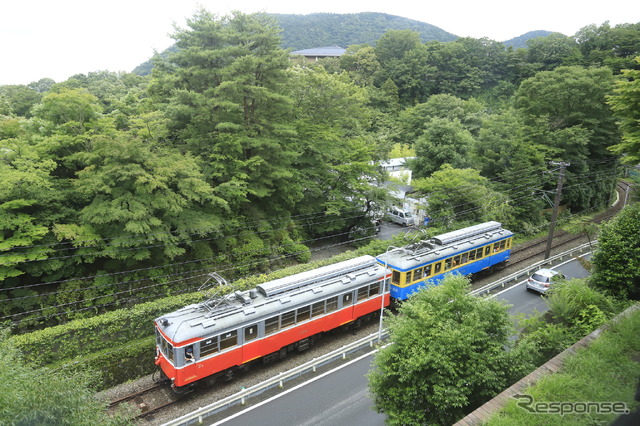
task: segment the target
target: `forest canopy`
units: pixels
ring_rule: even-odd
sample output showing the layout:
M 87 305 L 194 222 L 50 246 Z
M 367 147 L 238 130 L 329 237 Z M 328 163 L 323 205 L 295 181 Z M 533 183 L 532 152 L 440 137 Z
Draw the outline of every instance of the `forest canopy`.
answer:
M 514 49 L 488 39 L 459 38 L 451 41 L 424 41 L 412 30 L 389 30 L 372 44 L 351 45 L 343 56 L 312 63 L 293 62 L 282 46 L 282 31 L 272 15 L 235 13 L 221 18 L 201 8 L 172 34 L 177 49 L 155 59 L 151 76 L 102 71 L 76 75 L 60 83 L 46 78 L 25 86 L 0 86 L 0 319 L 24 327 L 43 326 L 198 288 L 212 269 L 230 279 L 257 274 L 309 259 L 311 246 L 327 240 L 347 242 L 354 229 L 365 229 L 393 200 L 380 184 L 389 178 L 378 164 L 393 152 L 416 152 L 412 164 L 417 194 L 434 200 L 428 212 L 436 226 L 447 228 L 484 220 L 499 220 L 517 233 L 535 232 L 545 225 L 545 194 L 556 186 L 551 161 L 570 161 L 562 200 L 569 213 L 591 212 L 604 206 L 613 192 L 621 156 L 637 153 L 632 122 L 635 80 L 640 52 L 640 24 L 589 26 L 570 37 L 554 34 L 531 41 L 527 49 Z

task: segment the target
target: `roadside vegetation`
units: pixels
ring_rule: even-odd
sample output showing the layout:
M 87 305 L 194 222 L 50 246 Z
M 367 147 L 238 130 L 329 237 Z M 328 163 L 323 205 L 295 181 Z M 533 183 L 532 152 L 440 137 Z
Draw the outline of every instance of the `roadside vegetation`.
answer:
M 485 424 L 489 426 L 572 425 L 599 424 L 611 424 L 626 409 L 632 412 L 640 408 L 640 403 L 634 399 L 640 382 L 640 310 L 636 310 L 629 315 L 612 324 L 594 341 L 588 347 L 580 349 L 573 355 L 566 359 L 561 371 L 543 377 L 534 385 L 524 390 L 521 394 L 530 396 L 532 400 L 524 397 L 510 401 L 504 409 L 490 418 Z M 635 419 L 623 424 L 637 424 L 638 415 Z
M 587 26 L 571 37 L 556 34 L 530 41 L 528 48 L 514 50 L 492 40 L 464 38 L 449 42 L 423 42 L 415 31 L 389 30 L 373 45 L 350 46 L 344 56 L 309 65 L 291 61 L 272 18 L 262 14 L 218 17 L 201 8 L 173 35 L 177 48 L 163 58 L 155 57 L 151 76 L 103 71 L 79 74 L 59 83 L 47 78 L 25 85 L 0 86 L 0 323 L 5 330 L 0 339 L 8 349 L 1 368 L 8 386 L 21 386 L 32 375 L 13 374 L 11 369 L 62 368 L 90 353 L 106 364 L 120 354 L 132 360 L 147 356 L 154 312 L 192 299 L 211 270 L 242 286 L 277 274 L 284 268 L 309 268 L 310 246 L 329 240 L 347 242 L 352 229 L 371 227 L 371 220 L 394 201 L 378 184 L 388 178 L 377 163 L 394 155 L 411 155 L 416 195 L 431 197 L 430 226 L 442 231 L 494 219 L 519 235 L 534 235 L 548 226 L 546 193 L 554 190 L 558 179 L 551 161 L 569 161 L 563 197 L 566 219 L 599 211 L 608 204 L 623 166 L 640 163 L 637 113 L 640 24 Z M 595 273 L 616 278 L 606 286 L 617 294 L 635 298 L 637 281 L 615 267 L 636 255 L 629 252 L 617 260 L 612 253 L 595 262 Z M 602 322 L 615 311 L 615 303 L 593 298 L 569 319 L 572 328 L 583 331 Z M 98 384 L 67 369 L 62 377 L 52 374 L 52 390 L 64 376 L 81 398 Z M 485 396 L 516 374 L 508 370 L 478 394 Z M 98 339 L 99 332 L 134 342 L 120 353 L 110 339 Z M 454 402 L 455 412 L 479 402 L 462 394 Z M 27 405 L 7 394 L 7 414 Z M 379 254 L 387 247 L 373 242 L 368 248 Z M 634 236 L 631 219 L 625 227 L 626 238 Z M 571 339 L 557 337 L 553 350 Z M 130 378 L 143 372 L 123 369 Z M 52 370 L 32 370 L 48 377 Z M 101 386 L 113 378 L 105 373 Z
M 593 259 L 593 275 L 586 279 L 576 279 L 555 283 L 544 297 L 549 310 L 526 318 L 522 316 L 515 319 L 516 329 L 507 312 L 508 307 L 492 299 L 485 300 L 468 295 L 466 278 L 453 276 L 447 277 L 440 286 L 423 290 L 403 303 L 398 314 L 387 319 L 391 343 L 380 349 L 369 377 L 369 384 L 377 410 L 386 414 L 388 423 L 395 425 L 452 424 L 596 329 L 605 325 L 616 315 L 639 301 L 636 295 L 640 285 L 636 266 L 640 260 L 640 203 L 636 202 L 624 208 L 617 217 L 604 225 Z M 640 339 L 637 332 L 640 311 L 635 311 L 632 319 L 619 326 L 614 325 L 610 333 L 620 333 L 599 344 L 589 354 L 570 361 L 556 379 L 544 379 L 542 391 L 530 393 L 538 401 L 626 402 L 629 407 L 634 407 L 633 396 L 635 386 L 640 383 Z M 515 407 L 514 402 L 496 424 L 584 424 L 586 415 L 563 417 L 556 412 L 537 416 Z M 609 281 L 600 282 L 597 277 L 616 274 L 620 276 L 614 288 L 609 288 Z M 611 414 L 596 419 L 611 419 Z M 598 374 L 591 374 L 592 369 L 598 370 Z M 585 372 L 575 375 L 583 367 Z

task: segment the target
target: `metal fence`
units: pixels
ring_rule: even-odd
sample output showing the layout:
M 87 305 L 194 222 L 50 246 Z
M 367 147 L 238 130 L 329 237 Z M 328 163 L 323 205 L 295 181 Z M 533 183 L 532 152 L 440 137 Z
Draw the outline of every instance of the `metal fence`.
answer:
M 368 347 L 373 347 L 379 338 L 379 333 L 377 332 L 344 346 L 337 350 L 320 356 L 290 370 L 279 374 L 270 378 L 263 382 L 242 390 L 232 395 L 212 403 L 193 412 L 168 422 L 164 426 L 197 424 L 201 424 L 204 418 L 211 416 L 228 408 L 239 404 L 244 405 L 247 399 L 258 395 L 268 390 L 276 387 L 283 388 L 285 383 L 304 374 L 313 373 L 320 367 L 340 359 L 345 359 L 348 355 Z M 382 336 L 383 339 L 388 336 L 384 332 Z
M 579 254 L 583 254 L 592 251 L 593 247 L 597 245 L 597 240 L 582 245 L 544 260 L 540 261 L 514 273 L 491 283 L 478 289 L 472 291 L 471 294 L 478 296 L 488 293 L 497 288 L 504 288 L 507 284 L 522 278 L 530 276 L 534 272 L 544 267 L 547 267 L 559 263 L 568 258 L 572 258 Z
M 320 356 L 306 363 L 272 377 L 263 382 L 242 390 L 232 395 L 212 403 L 193 412 L 168 422 L 163 426 L 201 424 L 204 418 L 208 417 L 239 404 L 244 405 L 247 399 L 258 395 L 274 387 L 283 388 L 285 383 L 300 376 L 311 372 L 315 373 L 318 368 L 341 358 L 345 360 L 348 355 L 368 347 L 373 347 L 379 339 L 379 333 L 377 332 L 344 346 L 337 350 Z M 588 243 L 536 263 L 528 267 L 473 291 L 470 293 L 477 296 L 488 293 L 497 288 L 504 288 L 507 284 L 529 275 L 543 267 L 557 264 L 568 258 L 591 251 L 596 242 Z M 386 330 L 383 330 L 382 339 L 387 337 Z

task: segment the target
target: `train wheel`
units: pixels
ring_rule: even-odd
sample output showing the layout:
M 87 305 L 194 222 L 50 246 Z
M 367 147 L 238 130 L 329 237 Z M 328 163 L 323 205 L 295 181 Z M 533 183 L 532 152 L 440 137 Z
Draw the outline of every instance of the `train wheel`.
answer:
M 227 369 L 223 374 L 223 380 L 226 382 L 232 381 L 235 377 L 235 368 L 232 367 L 232 368 Z
M 280 349 L 278 353 L 278 358 L 281 360 L 285 359 L 287 355 L 287 349 L 288 348 L 284 347 Z

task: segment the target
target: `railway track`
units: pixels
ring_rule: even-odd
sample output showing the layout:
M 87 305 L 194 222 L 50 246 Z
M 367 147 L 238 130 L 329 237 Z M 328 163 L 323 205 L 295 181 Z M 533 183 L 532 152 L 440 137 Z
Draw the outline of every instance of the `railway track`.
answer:
M 183 399 L 174 394 L 166 383 L 155 383 L 154 385 L 118 398 L 110 402 L 108 407 L 109 413 L 122 413 L 134 420 L 144 419 L 152 416 L 152 415 L 161 411 Z
M 229 383 L 221 383 L 210 388 L 181 397 L 176 396 L 166 384 L 155 384 L 112 401 L 109 405 L 110 411 L 123 410 L 131 414 L 132 418 L 144 424 L 160 424 L 180 412 L 189 409 L 181 406 L 191 405 L 186 400 L 191 398 L 196 406 L 199 399 L 205 399 L 209 402 L 222 398 L 239 387 L 248 387 L 260 381 L 260 376 L 270 371 L 286 369 L 288 364 L 296 365 L 304 362 L 309 356 L 316 356 L 326 350 L 321 347 L 328 341 L 336 340 L 326 346 L 331 347 L 343 345 L 352 340 L 358 339 L 364 333 L 369 333 L 377 329 L 374 323 L 362 328 L 362 333 L 340 332 L 332 333 L 321 340 L 319 347 L 291 357 L 285 362 L 257 368 L 245 377 L 240 377 L 232 384 L 229 390 Z M 526 243 L 512 249 L 511 260 L 506 268 L 491 275 L 474 280 L 471 287 L 481 286 L 511 273 L 522 266 L 535 262 L 543 258 L 546 244 L 546 236 Z M 559 229 L 554 235 L 552 252 L 559 252 L 587 241 L 584 234 L 572 234 Z M 623 207 L 627 184 L 619 183 L 617 188 L 619 201 L 591 221 L 595 223 L 600 223 L 611 218 Z M 171 416 L 167 411 L 170 406 L 177 413 Z M 187 402 L 186 404 L 179 404 L 179 402 Z
M 474 289 L 482 286 L 514 272 L 520 269 L 524 266 L 529 265 L 544 259 L 544 254 L 547 242 L 547 237 L 541 237 L 518 246 L 516 246 L 512 249 L 511 258 L 506 267 L 501 270 L 486 276 L 479 276 L 474 279 L 472 285 Z M 584 233 L 572 234 L 563 230 L 558 230 L 553 237 L 551 249 L 552 254 L 559 253 L 588 242 L 590 241 Z M 590 222 L 592 223 L 599 224 L 612 218 L 624 207 L 625 195 L 628 189 L 629 184 L 625 182 L 619 182 L 616 188 L 618 195 L 616 202 L 605 211 L 595 216 Z

